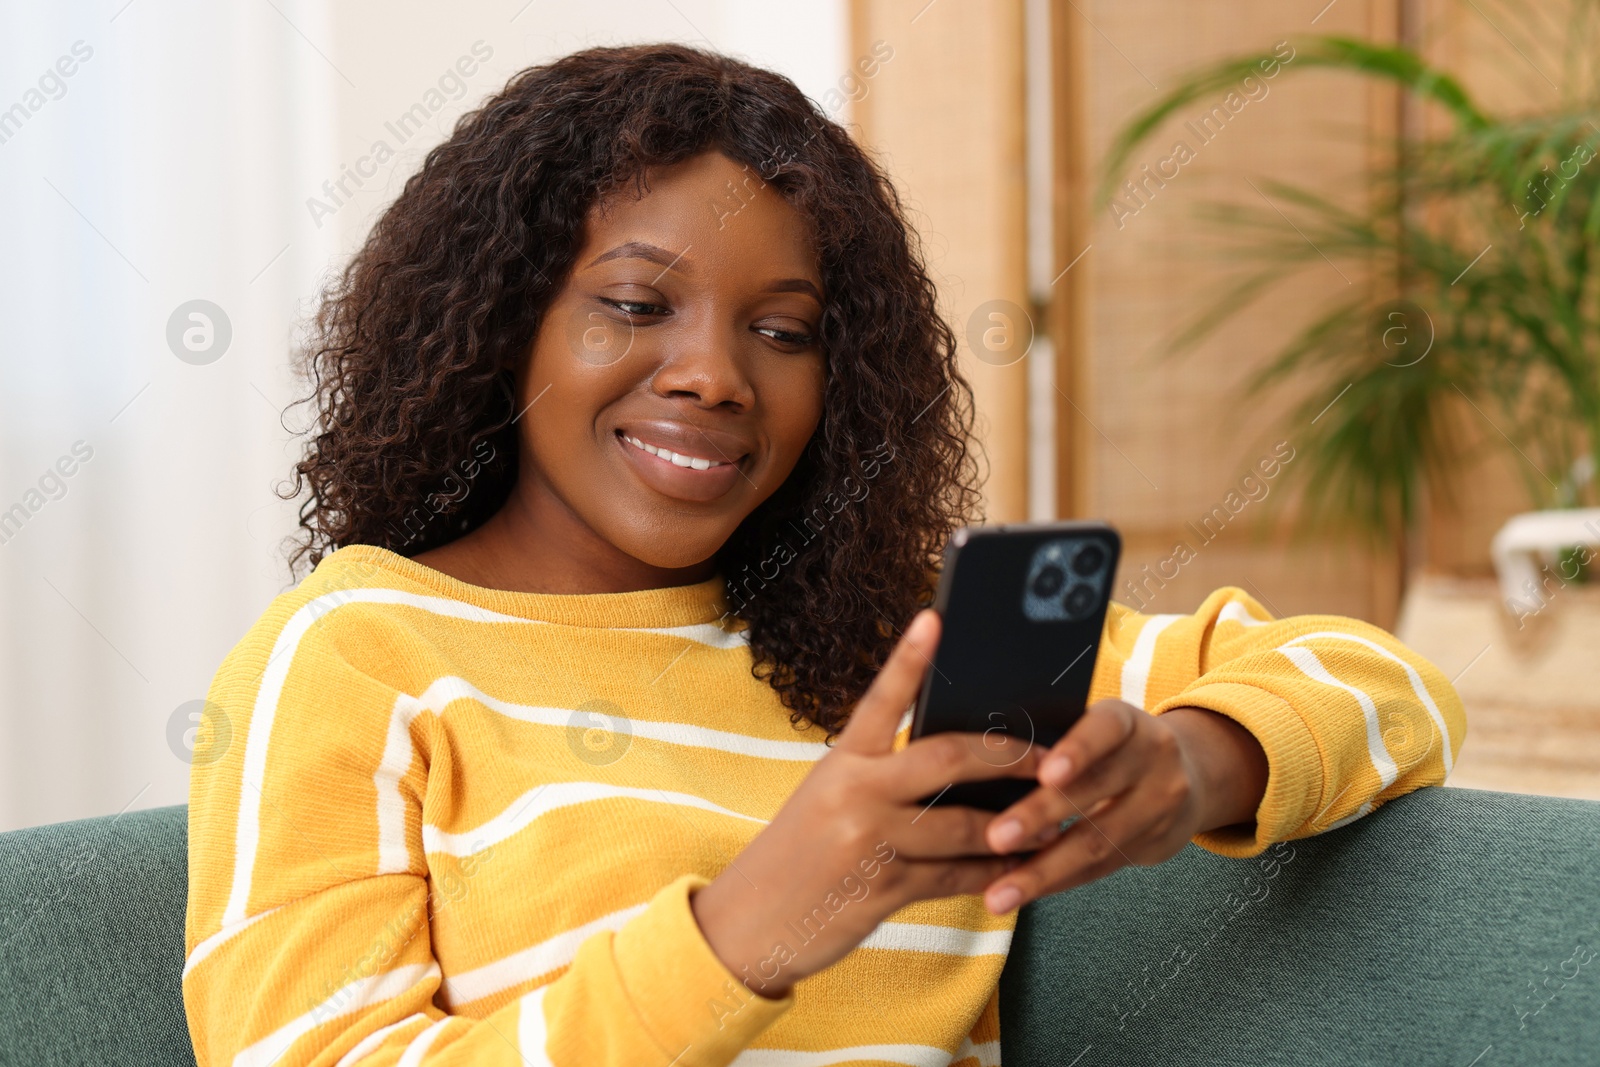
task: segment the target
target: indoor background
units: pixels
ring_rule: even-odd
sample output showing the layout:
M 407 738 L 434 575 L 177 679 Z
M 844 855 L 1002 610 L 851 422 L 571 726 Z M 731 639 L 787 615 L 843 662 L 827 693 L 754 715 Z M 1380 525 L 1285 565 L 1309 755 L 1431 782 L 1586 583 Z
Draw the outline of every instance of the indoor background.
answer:
M 1238 584 L 1279 615 L 1322 611 L 1368 619 L 1397 632 L 1457 681 L 1472 729 L 1452 784 L 1600 797 L 1600 603 L 1581 566 L 1518 609 L 1507 605 L 1491 556 L 1492 538 L 1516 514 L 1592 502 L 1593 471 L 1523 441 L 1521 422 L 1466 388 L 1429 409 L 1452 442 L 1452 462 L 1429 470 L 1407 521 L 1363 524 L 1312 513 L 1297 501 L 1320 459 L 1359 445 L 1368 384 L 1347 397 L 1336 368 L 1311 368 L 1251 395 L 1250 380 L 1341 300 L 1374 307 L 1393 374 L 1443 374 L 1427 300 L 1393 320 L 1391 246 L 1319 248 L 1312 198 L 1359 218 L 1386 201 L 1385 167 L 1454 121 L 1386 80 L 1316 65 L 1318 34 L 1407 48 L 1448 72 L 1497 120 L 1561 113 L 1588 72 L 1573 56 L 1569 5 L 1486 0 L 997 0 L 845 0 L 757 5 L 715 0 L 380 2 L 372 0 L 113 1 L 0 7 L 0 547 L 0 830 L 184 801 L 199 706 L 216 665 L 289 579 L 283 552 L 296 506 L 277 497 L 306 423 L 290 353 L 318 289 L 457 118 L 523 68 L 589 45 L 668 39 L 707 46 L 783 72 L 879 155 L 910 205 L 978 394 L 992 521 L 1090 516 L 1114 522 L 1127 540 L 1118 598 L 1152 612 L 1190 611 L 1211 588 Z M 1228 296 L 1230 273 L 1261 252 L 1230 246 L 1227 219 L 1243 211 L 1307 245 L 1279 284 L 1254 302 Z M 1279 64 L 1244 81 L 1205 83 L 1108 175 L 1105 159 L 1131 121 L 1191 76 L 1227 57 L 1276 54 Z M 1467 228 L 1489 246 L 1445 292 L 1451 299 L 1506 269 L 1492 237 Z M 1216 328 L 1178 352 L 1185 329 L 1214 311 Z M 1450 204 L 1408 207 L 1426 229 Z

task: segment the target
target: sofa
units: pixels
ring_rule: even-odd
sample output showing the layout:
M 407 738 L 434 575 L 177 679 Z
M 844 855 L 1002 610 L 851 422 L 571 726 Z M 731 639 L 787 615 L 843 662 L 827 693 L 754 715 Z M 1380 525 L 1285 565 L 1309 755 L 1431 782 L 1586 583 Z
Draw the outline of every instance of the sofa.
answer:
M 1431 787 L 1390 803 L 1357 823 L 1244 860 L 1224 859 L 1191 846 L 1165 865 L 1132 869 L 1024 909 L 1002 979 L 1002 1059 L 1007 1066 L 1101 1067 L 1105 1065 L 1434 1064 L 1456 1067 L 1600 1064 L 1600 803 Z M 186 808 L 168 807 L 0 834 L 0 1065 L 193 1065 L 180 991 L 186 883 Z

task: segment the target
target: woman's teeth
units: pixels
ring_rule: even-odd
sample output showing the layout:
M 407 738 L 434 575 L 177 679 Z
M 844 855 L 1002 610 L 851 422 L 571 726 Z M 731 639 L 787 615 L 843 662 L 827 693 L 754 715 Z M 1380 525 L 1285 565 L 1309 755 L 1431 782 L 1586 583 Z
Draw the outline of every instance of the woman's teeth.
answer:
M 660 448 L 646 443 L 634 437 L 624 436 L 625 440 L 632 445 L 648 453 L 670 461 L 677 466 L 701 470 L 706 470 L 716 466 L 726 465 L 725 463 L 677 453 L 665 448 Z

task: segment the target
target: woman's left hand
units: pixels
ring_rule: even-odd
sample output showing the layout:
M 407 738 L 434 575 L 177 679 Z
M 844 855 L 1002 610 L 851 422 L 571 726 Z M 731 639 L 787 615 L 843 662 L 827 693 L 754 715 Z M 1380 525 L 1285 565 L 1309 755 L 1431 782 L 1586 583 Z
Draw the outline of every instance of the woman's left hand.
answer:
M 1031 900 L 1099 879 L 1126 865 L 1152 866 L 1173 856 L 1199 831 L 1253 821 L 1267 782 L 1267 760 L 1255 736 L 1229 718 L 1201 708 L 1175 708 L 1157 717 L 1120 700 L 1106 699 L 1092 705 L 1039 766 L 1040 788 L 995 817 L 987 829 L 987 842 L 1000 853 L 1038 850 L 1032 858 L 986 887 L 985 902 L 991 912 L 1001 915 Z M 1077 816 L 1076 821 L 1062 833 L 1061 821 Z

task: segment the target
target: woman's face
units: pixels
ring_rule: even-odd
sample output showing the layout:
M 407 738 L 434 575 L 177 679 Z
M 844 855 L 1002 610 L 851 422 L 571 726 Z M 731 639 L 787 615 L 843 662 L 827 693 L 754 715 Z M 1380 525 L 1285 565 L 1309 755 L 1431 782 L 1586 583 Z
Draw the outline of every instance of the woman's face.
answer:
M 553 507 L 608 545 L 654 568 L 690 568 L 712 557 L 747 515 L 776 490 L 794 468 L 821 416 L 826 364 L 817 339 L 823 295 L 817 259 L 804 218 L 753 171 L 714 151 L 649 175 L 649 191 L 640 198 L 631 186 L 591 210 L 572 272 L 541 324 L 519 384 L 523 504 L 541 510 Z

